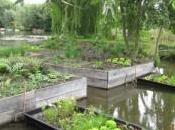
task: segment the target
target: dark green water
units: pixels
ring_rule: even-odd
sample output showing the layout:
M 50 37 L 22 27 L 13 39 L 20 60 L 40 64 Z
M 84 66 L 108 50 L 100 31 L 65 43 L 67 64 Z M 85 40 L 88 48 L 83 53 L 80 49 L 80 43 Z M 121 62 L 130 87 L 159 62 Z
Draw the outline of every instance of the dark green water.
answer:
M 101 107 L 110 112 L 110 114 L 114 115 L 115 117 L 123 119 L 140 125 L 147 128 L 149 130 L 175 130 L 175 129 L 172 129 L 173 125 L 174 123 L 175 125 L 175 93 L 171 92 L 164 92 L 152 90 L 148 90 L 136 88 L 127 88 L 121 87 L 123 88 L 116 88 L 108 91 L 95 88 L 88 88 L 88 97 L 84 102 L 84 104 L 89 105 L 93 105 L 97 107 Z
M 0 130 L 39 130 L 35 128 L 28 125 L 24 123 L 12 123 L 7 125 L 6 125 L 2 127 L 0 127 Z

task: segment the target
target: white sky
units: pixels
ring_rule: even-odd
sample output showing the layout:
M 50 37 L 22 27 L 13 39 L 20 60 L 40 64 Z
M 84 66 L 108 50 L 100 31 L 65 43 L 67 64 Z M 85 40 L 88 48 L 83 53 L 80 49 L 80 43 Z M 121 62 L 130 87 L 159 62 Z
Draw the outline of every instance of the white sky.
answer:
M 41 4 L 45 2 L 47 0 L 24 0 L 25 4 Z M 10 0 L 14 2 L 17 0 Z
M 47 0 L 25 0 L 25 4 L 41 4 L 45 2 Z

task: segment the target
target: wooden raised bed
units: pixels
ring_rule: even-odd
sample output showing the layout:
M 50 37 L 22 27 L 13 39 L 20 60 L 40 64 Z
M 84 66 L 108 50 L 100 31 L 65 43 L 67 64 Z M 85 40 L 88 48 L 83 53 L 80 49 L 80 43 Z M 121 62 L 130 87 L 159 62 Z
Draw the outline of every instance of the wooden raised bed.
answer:
M 28 111 L 47 105 L 56 101 L 59 99 L 63 98 L 74 97 L 77 99 L 82 98 L 87 96 L 87 82 L 86 78 L 76 78 L 74 80 L 59 84 L 31 91 L 24 94 L 22 94 L 15 96 L 4 98 L 0 99 L 0 125 L 7 123 L 11 121 L 15 120 L 16 117 L 20 116 L 22 112 Z
M 130 67 L 120 68 L 122 69 L 105 70 L 91 69 L 83 68 L 67 67 L 58 65 L 48 64 L 46 65 L 53 67 L 54 69 L 64 73 L 70 73 L 81 76 L 86 77 L 87 77 L 88 82 L 87 83 L 89 86 L 101 88 L 105 89 L 109 89 L 126 83 L 134 80 L 138 77 L 145 75 L 152 72 L 154 68 L 154 63 L 152 62 L 148 62 L 150 63 L 141 64 Z
M 25 113 L 24 114 L 25 118 L 28 124 L 29 123 L 31 125 L 35 126 L 40 129 L 45 130 L 63 130 L 60 128 L 58 128 L 49 124 L 42 120 L 40 116 L 42 116 L 42 108 L 38 108 L 38 109 Z M 144 130 L 144 128 L 143 127 L 136 124 L 125 121 L 121 119 L 116 119 L 115 117 L 115 121 L 117 124 L 125 126 L 127 128 L 129 129 L 127 130 Z M 83 112 L 87 109 L 80 107 L 78 107 L 78 111 L 81 112 Z M 104 115 L 110 119 L 113 119 L 113 117 L 109 115 L 105 114 L 107 115 Z M 97 112 L 96 112 L 96 114 L 101 114 Z M 37 117 L 39 116 L 40 118 Z

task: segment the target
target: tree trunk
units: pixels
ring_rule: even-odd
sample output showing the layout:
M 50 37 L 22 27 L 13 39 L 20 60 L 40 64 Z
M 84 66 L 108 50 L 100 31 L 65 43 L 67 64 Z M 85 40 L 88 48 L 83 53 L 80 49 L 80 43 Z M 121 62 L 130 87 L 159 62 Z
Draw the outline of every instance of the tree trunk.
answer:
M 127 55 L 128 54 L 130 53 L 129 48 L 129 44 L 127 30 L 127 26 L 126 19 L 127 21 L 126 16 L 125 12 L 126 14 L 126 12 L 124 8 L 124 6 L 122 2 L 120 2 L 120 6 L 122 19 L 122 26 L 123 36 L 125 43 L 127 51 Z
M 163 31 L 163 26 L 161 26 L 159 30 L 158 35 L 156 41 L 156 45 L 155 49 L 154 58 L 155 64 L 156 66 L 159 65 L 160 60 L 159 53 L 159 42 L 161 37 L 162 29 Z

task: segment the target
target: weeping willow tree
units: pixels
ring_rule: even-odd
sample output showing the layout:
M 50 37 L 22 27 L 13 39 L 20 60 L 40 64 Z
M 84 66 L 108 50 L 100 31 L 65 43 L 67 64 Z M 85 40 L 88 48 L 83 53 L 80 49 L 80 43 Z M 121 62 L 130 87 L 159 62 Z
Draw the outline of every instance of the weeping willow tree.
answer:
M 114 36 L 116 32 L 116 28 L 117 20 L 116 16 L 118 9 L 118 3 L 114 0 L 51 0 L 47 2 L 51 5 L 50 6 L 52 19 L 52 30 L 56 33 L 63 34 L 84 35 L 90 35 L 95 34 L 101 37 L 111 38 L 111 36 Z
M 96 21 L 98 35 L 101 37 L 104 37 L 108 39 L 112 39 L 116 37 L 118 20 L 119 20 L 117 15 L 118 13 L 118 8 L 119 2 L 118 2 L 114 0 L 102 0 L 104 1 L 100 1 L 99 15 L 97 16 L 98 18 L 97 23 Z

